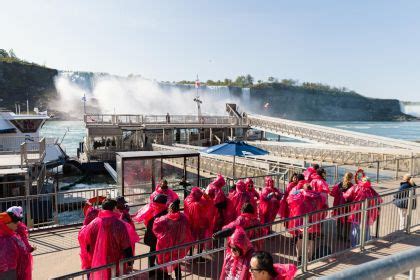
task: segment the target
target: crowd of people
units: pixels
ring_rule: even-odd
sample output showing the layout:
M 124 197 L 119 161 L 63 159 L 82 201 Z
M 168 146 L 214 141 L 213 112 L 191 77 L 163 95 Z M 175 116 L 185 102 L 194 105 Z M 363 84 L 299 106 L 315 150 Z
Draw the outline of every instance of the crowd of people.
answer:
M 309 226 L 308 231 L 307 253 L 309 259 L 313 258 L 316 249 L 314 241 L 322 235 L 321 221 L 327 217 L 329 206 L 343 205 L 368 199 L 369 207 L 366 218 L 367 225 L 372 225 L 380 214 L 374 206 L 381 203 L 381 199 L 362 170 L 358 170 L 354 176 L 350 173 L 345 174 L 342 181 L 332 186 L 327 183 L 325 170 L 316 164 L 312 164 L 303 174 L 294 174 L 283 192 L 276 188 L 273 179 L 269 176 L 265 178 L 265 184 L 259 192 L 252 179 L 238 180 L 227 194 L 223 189 L 227 183 L 221 174 L 204 189 L 193 187 L 184 201 L 184 208 L 181 212 L 181 202 L 176 192 L 170 189 L 167 183 L 164 179 L 150 196 L 149 203 L 130 216 L 125 197 L 108 198 L 102 202 L 102 210 L 89 205 L 85 210 L 85 219 L 78 235 L 81 265 L 83 270 L 118 262 L 122 259 L 135 256 L 135 244 L 141 240 L 135 229 L 135 223 L 145 225 L 144 244 L 150 247 L 149 267 L 172 262 L 166 267 L 149 271 L 149 276 L 158 279 L 171 279 L 170 275 L 174 272 L 176 279 L 181 279 L 181 267 L 172 261 L 181 259 L 195 251 L 199 252 L 222 243 L 212 242 L 193 248 L 191 244 L 157 254 L 153 252 L 200 240 L 228 238 L 222 271 L 219 279 L 292 279 L 298 268 L 292 264 L 274 264 L 272 256 L 264 251 L 264 239 L 251 242 L 270 233 L 271 227 L 262 225 L 274 222 L 277 216 L 283 219 L 287 218 L 285 226 L 293 238 L 297 256 L 300 263 L 303 244 L 303 215 L 307 214 Z M 16 279 L 31 279 L 32 263 L 31 253 L 37 248 L 31 246 L 28 241 L 28 231 L 22 221 L 23 212 L 21 207 L 12 207 L 0 215 L 0 276 L 13 274 Z M 336 216 L 337 238 L 348 242 L 355 247 L 360 240 L 361 230 L 361 203 L 352 203 L 345 207 L 337 207 L 329 214 Z M 110 279 L 111 268 L 92 272 L 89 279 Z M 415 185 L 406 174 L 400 190 L 405 190 Z M 407 208 L 407 199 L 395 203 L 403 216 Z M 121 274 L 120 268 L 126 273 L 132 270 L 132 263 L 128 262 L 122 267 L 117 266 L 117 274 Z M 365 237 L 369 238 L 369 226 L 366 227 Z M 332 205 L 328 203 L 329 196 L 333 201 Z M 201 257 L 200 261 L 207 261 Z

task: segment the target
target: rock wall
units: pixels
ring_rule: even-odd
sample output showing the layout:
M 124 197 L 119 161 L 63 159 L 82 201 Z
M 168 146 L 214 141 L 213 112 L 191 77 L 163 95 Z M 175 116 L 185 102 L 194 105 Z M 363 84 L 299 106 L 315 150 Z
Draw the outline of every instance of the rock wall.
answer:
M 251 100 L 254 104 L 254 108 L 261 108 L 260 114 L 275 116 L 296 120 L 319 121 L 381 121 L 410 120 L 416 118 L 402 113 L 400 109 L 400 105 L 398 99 L 378 99 L 368 98 L 357 94 L 345 93 L 336 93 L 307 90 L 296 88 L 290 89 L 256 88 L 251 88 Z M 265 103 L 269 103 L 268 109 L 263 109 Z
M 50 99 L 55 97 L 57 93 L 54 84 L 54 77 L 58 74 L 57 70 L 44 67 L 32 64 L 25 64 L 16 62 L 10 63 L 4 62 L 0 62 L 0 98 L 4 100 L 0 103 L 0 107 L 6 108 L 15 111 L 15 103 L 19 103 L 21 106 L 21 111 L 26 111 L 26 101 L 28 98 L 31 112 L 35 106 L 42 110 L 46 110 Z

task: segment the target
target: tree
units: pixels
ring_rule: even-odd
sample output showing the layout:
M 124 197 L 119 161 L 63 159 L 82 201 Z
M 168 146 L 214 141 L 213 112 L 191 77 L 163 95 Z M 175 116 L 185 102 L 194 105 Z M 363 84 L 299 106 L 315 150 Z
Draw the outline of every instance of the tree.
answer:
M 277 83 L 278 81 L 278 79 L 274 77 L 270 76 L 269 78 L 268 76 L 268 82 L 273 83 Z
M 235 81 L 234 84 L 236 86 L 240 87 L 244 87 L 246 84 L 246 77 L 242 75 L 240 76 L 238 76 Z
M 224 85 L 228 86 L 232 84 L 232 80 L 227 78 L 225 78 L 223 84 L 224 82 Z
M 2 49 L 0 49 L 0 58 L 8 58 L 9 56 L 8 52 L 6 50 Z
M 281 83 L 287 86 L 293 86 L 297 85 L 297 81 L 292 79 L 283 79 L 282 78 Z
M 254 79 L 250 74 L 247 74 L 245 78 L 246 86 L 250 86 L 253 85 Z

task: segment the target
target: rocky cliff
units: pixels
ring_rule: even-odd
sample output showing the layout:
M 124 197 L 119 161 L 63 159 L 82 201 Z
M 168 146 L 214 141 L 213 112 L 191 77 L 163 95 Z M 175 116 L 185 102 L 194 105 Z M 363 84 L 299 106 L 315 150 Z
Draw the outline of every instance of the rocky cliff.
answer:
M 297 120 L 317 121 L 321 120 L 326 121 L 381 121 L 412 120 L 416 118 L 401 112 L 399 99 L 378 99 L 368 98 L 355 93 L 325 92 L 318 90 L 310 90 L 297 87 L 255 87 L 250 89 L 251 101 L 255 103 L 256 108 L 263 108 L 265 104 L 269 103 L 268 108 L 262 111 L 262 114 Z
M 297 120 L 320 121 L 377 121 L 412 120 L 416 118 L 402 113 L 398 99 L 376 99 L 368 98 L 353 92 L 347 92 L 316 89 L 310 89 L 300 86 L 289 86 L 279 83 L 266 83 L 253 86 L 247 90 L 239 87 L 217 86 L 200 86 L 200 94 L 205 100 L 209 95 L 219 100 L 238 103 L 240 107 L 249 112 Z M 16 102 L 21 104 L 21 110 L 26 111 L 26 100 L 29 100 L 31 110 L 35 107 L 57 113 L 57 106 L 53 106 L 51 101 L 57 99 L 57 90 L 54 83 L 54 77 L 61 75 L 88 94 L 94 89 L 97 77 L 116 77 L 103 73 L 75 72 L 63 72 L 28 63 L 0 62 L 0 107 L 5 107 L 14 111 Z M 168 94 L 172 93 L 171 89 L 176 88 L 183 92 L 189 92 L 191 96 L 184 98 L 189 98 L 195 94 L 194 85 L 184 85 L 169 83 L 158 83 L 160 88 Z M 136 79 L 136 77 L 118 77 L 119 80 L 129 79 Z M 92 102 L 90 97 L 89 106 L 96 106 Z M 69 116 L 62 112 L 61 117 Z M 78 95 L 77 102 L 81 102 Z
M 15 111 L 15 104 L 21 104 L 21 111 L 26 111 L 26 100 L 29 99 L 30 110 L 32 111 L 34 107 L 38 107 L 41 111 L 47 109 L 49 102 L 52 98 L 56 97 L 57 93 L 54 83 L 54 77 L 58 74 L 57 70 L 44 67 L 33 64 L 27 64 L 16 62 L 0 62 L 0 97 L 2 100 L 0 103 L 0 107 L 6 108 Z

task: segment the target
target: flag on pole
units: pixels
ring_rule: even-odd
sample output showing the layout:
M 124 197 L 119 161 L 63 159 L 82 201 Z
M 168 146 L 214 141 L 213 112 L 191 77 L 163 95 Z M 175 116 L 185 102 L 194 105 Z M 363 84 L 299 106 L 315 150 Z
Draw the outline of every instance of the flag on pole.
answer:
M 200 86 L 200 82 L 198 78 L 198 75 L 197 78 L 195 82 L 195 87 L 197 90 Z

